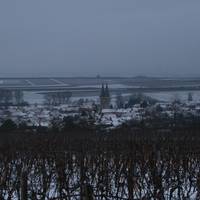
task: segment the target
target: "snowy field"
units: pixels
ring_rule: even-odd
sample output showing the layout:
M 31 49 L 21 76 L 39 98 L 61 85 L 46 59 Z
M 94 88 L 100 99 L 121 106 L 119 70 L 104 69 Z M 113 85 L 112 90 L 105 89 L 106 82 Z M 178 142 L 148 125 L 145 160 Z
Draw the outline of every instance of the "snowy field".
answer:
M 188 97 L 188 94 L 191 93 L 193 97 L 193 101 L 195 102 L 199 102 L 200 100 L 200 91 L 172 91 L 170 92 L 160 92 L 144 93 L 147 95 L 151 97 L 160 101 L 169 102 L 173 101 L 178 99 L 179 100 L 184 102 L 187 101 Z
M 110 85 L 115 85 L 119 87 L 129 86 L 134 87 L 134 86 L 139 87 L 161 87 L 188 86 L 200 86 L 200 78 L 162 78 L 156 77 L 158 78 L 148 77 L 104 77 L 100 78 L 90 77 L 80 78 L 76 77 L 72 78 L 55 78 L 51 77 L 47 78 L 31 78 L 26 77 L 22 78 L 0 78 L 0 85 L 3 86 L 9 86 L 14 85 L 12 86 L 21 85 L 27 86 L 58 85 L 65 85 L 77 87 L 82 87 L 89 86 L 100 85 L 103 83 L 107 83 Z
M 122 84 L 109 84 L 109 88 L 112 89 L 118 89 L 133 88 L 143 88 L 145 87 L 139 86 L 133 86 Z M 88 85 L 78 86 L 74 86 L 77 88 L 101 88 L 101 84 L 97 85 Z
M 189 91 L 193 89 L 197 91 L 192 92 L 194 101 L 200 101 L 200 78 L 151 78 L 145 77 L 123 78 L 107 78 L 102 78 L 17 78 L 12 78 L 8 79 L 4 78 L 0 78 L 0 89 L 22 89 L 24 92 L 24 100 L 32 104 L 44 104 L 44 93 L 52 91 L 68 91 L 72 92 L 72 96 L 71 101 L 76 100 L 80 98 L 84 98 L 98 100 L 99 95 L 102 83 L 108 84 L 111 94 L 113 98 L 120 92 L 123 96 L 128 96 L 136 92 L 146 93 L 145 94 L 160 101 L 170 102 L 176 99 L 183 101 L 187 100 Z M 182 91 L 178 90 L 182 89 Z
M 185 100 L 186 102 L 188 98 L 188 94 L 191 92 L 193 97 L 193 101 L 195 102 L 199 102 L 200 100 L 200 91 L 173 91 L 169 92 L 153 92 L 145 93 L 145 95 L 149 96 L 159 101 L 170 102 L 175 101 L 173 100 L 178 99 L 184 102 Z M 43 104 L 44 102 L 44 94 L 42 94 L 42 91 L 36 91 L 38 92 L 32 91 L 25 91 L 24 94 L 24 100 L 31 104 L 35 104 L 35 103 L 39 104 Z M 81 98 L 86 99 L 97 101 L 99 100 L 99 96 L 97 95 L 92 95 L 90 96 L 86 95 L 80 96 L 82 95 L 72 95 L 71 100 L 72 101 L 77 100 Z M 121 95 L 125 97 L 127 98 L 132 94 L 130 93 L 125 93 Z M 116 96 L 116 94 L 113 94 L 112 96 L 113 100 Z

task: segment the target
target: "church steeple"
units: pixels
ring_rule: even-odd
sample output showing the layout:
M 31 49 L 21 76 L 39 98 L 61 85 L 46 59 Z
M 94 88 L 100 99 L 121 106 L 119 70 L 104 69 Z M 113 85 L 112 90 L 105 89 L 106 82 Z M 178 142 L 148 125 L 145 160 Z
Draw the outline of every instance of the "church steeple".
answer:
M 107 83 L 105 87 L 103 83 L 102 85 L 101 92 L 100 93 L 100 97 L 101 107 L 102 109 L 107 108 L 111 107 L 110 106 L 110 95 L 108 85 Z
M 105 93 L 104 84 L 102 84 L 101 92 L 100 93 L 100 97 L 104 97 L 105 95 Z
M 108 99 L 110 96 L 108 85 L 106 82 L 105 95 Z

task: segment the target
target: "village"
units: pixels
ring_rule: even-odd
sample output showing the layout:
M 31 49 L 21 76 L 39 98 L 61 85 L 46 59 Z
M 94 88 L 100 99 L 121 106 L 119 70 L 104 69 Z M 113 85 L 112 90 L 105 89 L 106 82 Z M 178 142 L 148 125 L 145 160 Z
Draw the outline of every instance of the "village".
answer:
M 178 113 L 186 117 L 196 116 L 200 116 L 200 102 L 194 102 L 191 93 L 188 94 L 188 100 L 184 102 L 175 99 L 173 102 L 163 102 L 155 100 L 142 94 L 134 94 L 127 98 L 124 97 L 120 94 L 111 99 L 108 84 L 102 84 L 102 89 L 101 87 L 99 98 L 95 99 L 83 99 L 71 100 L 63 95 L 59 94 L 58 97 L 62 96 L 63 101 L 56 101 L 55 94 L 48 95 L 48 103 L 47 101 L 42 104 L 35 104 L 21 103 L 24 101 L 18 98 L 24 96 L 17 91 L 15 96 L 19 105 L 15 105 L 1 106 L 0 113 L 0 122 L 1 126 L 6 120 L 12 120 L 17 126 L 25 124 L 28 127 L 51 127 L 55 121 L 61 121 L 66 118 L 76 119 L 76 123 L 82 120 L 86 124 L 89 126 L 96 126 L 103 127 L 107 129 L 112 129 L 120 126 L 132 120 L 136 121 L 140 121 L 152 116 L 172 118 Z

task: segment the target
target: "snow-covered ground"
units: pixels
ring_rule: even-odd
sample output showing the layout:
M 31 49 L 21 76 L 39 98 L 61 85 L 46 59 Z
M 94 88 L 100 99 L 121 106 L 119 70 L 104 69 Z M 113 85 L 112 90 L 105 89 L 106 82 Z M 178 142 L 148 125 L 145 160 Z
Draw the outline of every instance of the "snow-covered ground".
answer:
M 137 85 L 132 86 L 123 84 L 109 84 L 109 88 L 113 89 L 117 89 L 132 88 L 145 88 L 141 86 L 135 86 Z M 75 86 L 75 88 L 101 88 L 101 85 L 84 85 L 82 86 Z
M 188 97 L 188 94 L 191 93 L 193 97 L 193 101 L 198 102 L 200 101 L 200 91 L 172 91 L 170 92 L 158 92 L 144 93 L 147 95 L 151 97 L 160 101 L 170 102 L 175 100 L 178 99 L 182 101 L 187 101 Z
M 36 92 L 30 91 L 32 92 L 26 91 L 24 93 L 24 100 L 30 104 L 35 104 L 35 103 L 39 104 L 43 104 L 44 102 L 44 95 L 42 94 L 39 93 L 41 92 Z
M 158 100 L 159 101 L 170 102 L 176 99 L 178 99 L 182 101 L 187 101 L 188 97 L 188 94 L 191 92 L 193 97 L 193 101 L 198 102 L 200 101 L 200 91 L 172 91 L 170 92 L 152 92 L 146 93 L 144 94 Z M 32 92 L 34 91 L 28 91 L 24 92 L 24 100 L 31 104 L 35 104 L 35 103 L 39 104 L 43 104 L 44 102 L 44 94 L 42 94 L 42 91 Z M 81 98 L 86 99 L 98 101 L 99 97 L 100 96 L 84 96 L 78 95 L 80 96 L 73 96 L 71 97 L 71 101 L 75 101 Z M 123 93 L 122 96 L 127 97 L 131 95 L 131 93 Z M 112 98 L 114 98 L 117 96 L 114 94 L 113 93 Z

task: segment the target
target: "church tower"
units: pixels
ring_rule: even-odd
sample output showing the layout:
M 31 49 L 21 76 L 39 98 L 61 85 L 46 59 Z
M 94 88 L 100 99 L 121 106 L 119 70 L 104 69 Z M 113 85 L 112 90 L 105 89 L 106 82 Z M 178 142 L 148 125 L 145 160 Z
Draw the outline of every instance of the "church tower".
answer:
M 101 109 L 105 109 L 110 107 L 110 94 L 108 86 L 108 85 L 107 83 L 105 87 L 103 83 L 102 85 L 101 91 L 100 93 L 100 97 Z

